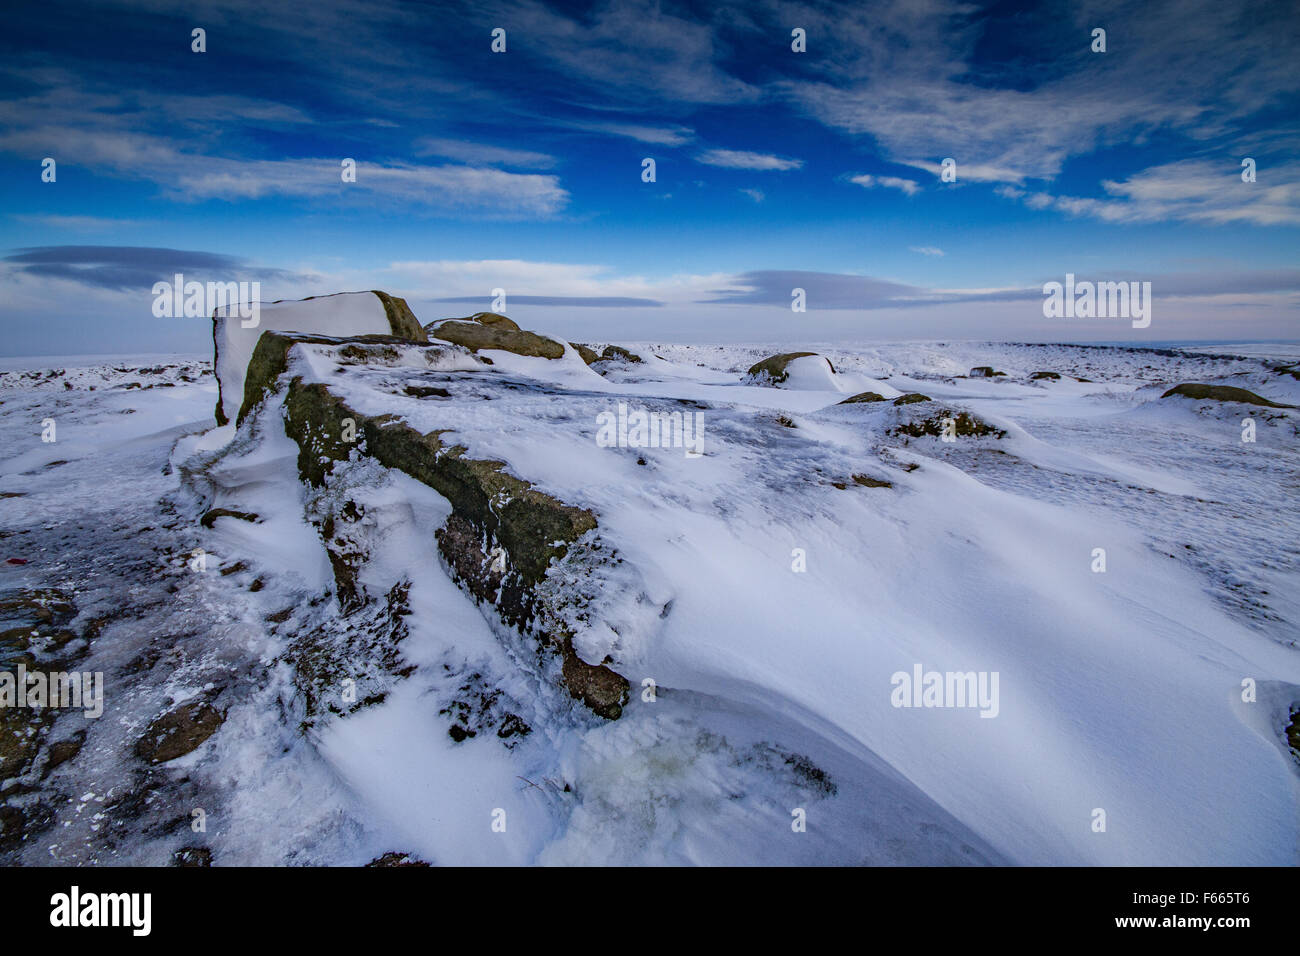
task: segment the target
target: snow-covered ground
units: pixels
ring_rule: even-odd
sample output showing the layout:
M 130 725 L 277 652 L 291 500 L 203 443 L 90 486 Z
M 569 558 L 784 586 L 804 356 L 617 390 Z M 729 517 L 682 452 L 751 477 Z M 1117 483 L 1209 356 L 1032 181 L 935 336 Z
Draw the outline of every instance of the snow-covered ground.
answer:
M 339 364 L 327 348 L 295 347 L 289 373 L 324 385 L 362 416 L 394 415 L 597 516 L 596 539 L 620 555 L 573 580 L 575 648 L 628 678 L 632 695 L 619 720 L 598 718 L 559 686 L 552 666 L 451 580 L 433 537 L 452 509 L 432 488 L 359 455 L 319 490 L 299 481 L 298 446 L 284 433 L 280 392 L 239 427 L 214 428 L 215 383 L 209 367 L 193 360 L 69 367 L 57 362 L 0 372 L 0 560 L 3 595 L 55 587 L 74 599 L 79 670 L 105 672 L 105 716 L 58 713 L 30 766 L 0 785 L 27 838 L 0 846 L 0 860 L 27 863 L 168 863 L 182 847 L 204 847 L 219 864 L 361 864 L 392 851 L 438 864 L 1293 864 L 1300 862 L 1300 767 L 1283 729 L 1300 697 L 1300 412 L 1160 395 L 1180 382 L 1234 385 L 1285 405 L 1300 405 L 1294 347 L 1189 350 L 928 342 L 817 349 L 822 359 L 796 359 L 780 388 L 744 376 L 776 348 L 625 343 L 645 361 L 589 368 L 571 348 L 556 361 L 491 351 L 492 365 Z M 345 500 L 356 507 L 361 586 L 379 599 L 360 612 L 341 613 L 330 559 L 313 522 Z M 150 765 L 134 749 L 152 720 L 188 701 L 207 701 L 225 716 L 218 730 L 188 755 Z M 598 440 L 603 415 L 620 407 L 694 416 L 700 447 L 622 447 Z M 997 693 L 976 707 L 900 706 L 897 674 L 979 674 Z M 303 647 L 320 648 L 375 701 L 342 716 L 304 702 Z M 997 430 L 946 442 L 923 426 L 965 413 Z M 87 732 L 74 757 L 51 768 L 48 748 Z M 212 507 L 256 515 L 199 524 Z M 868 390 L 884 401 L 840 403 Z M 1006 374 L 967 378 L 980 365 Z

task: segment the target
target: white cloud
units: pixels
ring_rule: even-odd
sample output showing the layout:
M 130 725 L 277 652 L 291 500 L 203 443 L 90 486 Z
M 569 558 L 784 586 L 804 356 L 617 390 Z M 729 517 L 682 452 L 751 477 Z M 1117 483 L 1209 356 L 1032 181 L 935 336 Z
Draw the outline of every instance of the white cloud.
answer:
M 666 13 L 657 0 L 623 0 L 597 7 L 587 15 L 571 18 L 532 0 L 518 0 L 494 15 L 511 24 L 515 35 L 528 37 L 529 49 L 548 59 L 561 70 L 605 91 L 618 91 L 622 100 L 637 99 L 647 103 L 667 101 L 688 104 L 724 104 L 756 100 L 760 90 L 717 67 L 712 25 Z
M 10 214 L 17 221 L 59 229 L 82 232 L 89 232 L 132 227 L 144 224 L 143 220 L 105 218 L 92 216 L 60 215 Z
M 557 162 L 556 158 L 544 153 L 443 138 L 425 137 L 415 141 L 412 148 L 417 156 L 437 156 L 456 160 L 474 165 L 499 165 L 532 168 L 550 168 Z
M 746 188 L 738 191 L 746 195 L 756 203 L 760 203 L 764 201 L 765 195 L 762 191 L 757 189 Z
M 910 196 L 916 194 L 921 188 L 919 184 L 914 181 L 896 177 L 882 176 L 867 174 L 861 174 L 849 177 L 849 181 L 865 188 L 873 188 L 877 186 L 899 190 Z
M 1244 223 L 1261 226 L 1300 225 L 1300 162 L 1260 168 L 1255 184 L 1241 181 L 1241 169 L 1225 161 L 1194 159 L 1150 167 L 1122 181 L 1104 180 L 1101 185 L 1107 196 L 1102 198 L 1058 195 L 1043 191 L 1032 192 L 1012 187 L 1001 187 L 995 191 L 1005 198 L 1023 202 L 1029 209 L 1058 211 L 1071 216 L 1087 216 L 1109 222 L 1193 221 L 1213 224 Z
M 956 182 L 992 182 L 1020 184 L 1024 181 L 1026 175 L 1013 169 L 986 164 L 964 163 L 954 157 L 955 164 Z M 931 173 L 938 179 L 944 170 L 941 163 L 925 160 L 899 160 L 900 164 L 910 166 Z
M 1296 21 L 1284 4 L 1248 10 L 1214 0 L 1138 3 L 1095 0 L 1042 21 L 991 12 L 975 17 L 965 0 L 886 0 L 880 4 L 801 7 L 797 16 L 811 35 L 823 36 L 815 78 L 781 80 L 771 87 L 828 127 L 873 139 L 886 159 L 909 163 L 917 156 L 953 157 L 959 165 L 959 181 L 1020 182 L 1027 178 L 1055 179 L 1066 160 L 1110 145 L 1138 142 L 1155 130 L 1197 140 L 1234 139 L 1258 111 L 1287 103 L 1300 89 L 1300 77 L 1292 64 Z M 1027 72 L 1017 56 L 991 62 L 977 53 L 988 32 L 1026 28 L 1022 43 L 1047 42 L 1054 51 L 1044 67 Z M 1087 45 L 1091 28 L 1103 21 L 1109 30 L 1110 50 L 1093 55 Z M 769 3 L 769 16 L 777 18 L 789 11 Z
M 671 147 L 681 146 L 694 139 L 694 131 L 684 126 L 653 126 L 614 122 L 578 122 L 566 124 L 571 128 L 629 138 L 646 143 Z
M 512 173 L 496 169 L 451 165 L 380 164 L 358 161 L 356 183 L 343 183 L 339 157 L 263 160 L 235 159 L 184 152 L 164 138 L 144 134 L 93 129 L 58 129 L 39 127 L 0 133 L 0 151 L 25 152 L 52 141 L 60 143 L 62 156 L 75 157 L 75 163 L 125 178 L 147 180 L 162 185 L 167 196 L 182 201 L 255 199 L 274 195 L 305 198 L 381 196 L 408 203 L 416 210 L 460 213 L 469 212 L 497 218 L 550 217 L 566 207 L 569 195 L 555 175 Z
M 802 160 L 784 158 L 772 155 L 739 150 L 711 149 L 697 156 L 696 160 L 703 164 L 724 168 L 760 171 L 783 171 L 801 168 L 803 164 Z
M 944 251 L 940 248 L 932 246 L 913 246 L 908 249 L 916 253 L 933 257 L 942 257 L 945 255 Z

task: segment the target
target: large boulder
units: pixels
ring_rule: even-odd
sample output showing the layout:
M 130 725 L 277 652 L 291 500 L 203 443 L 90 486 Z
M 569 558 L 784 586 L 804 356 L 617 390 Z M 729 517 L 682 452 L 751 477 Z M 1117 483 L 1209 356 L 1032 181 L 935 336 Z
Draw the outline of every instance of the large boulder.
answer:
M 345 353 L 378 353 L 395 350 L 419 367 L 444 370 L 482 368 L 479 361 L 453 345 L 434 344 L 419 346 L 379 335 L 345 339 L 298 333 L 268 333 L 260 340 L 250 365 L 240 423 L 256 413 L 270 393 L 283 395 L 283 428 L 299 448 L 298 477 L 315 488 L 330 486 L 336 464 L 360 455 L 404 474 L 440 493 L 449 503 L 452 511 L 433 537 L 456 582 L 478 601 L 494 606 L 503 623 L 560 657 L 562 681 L 569 692 L 602 717 L 617 719 L 629 697 L 629 682 L 603 662 L 590 663 L 579 654 L 560 594 L 548 583 L 548 570 L 567 555 L 569 547 L 597 528 L 596 514 L 551 497 L 511 471 L 504 461 L 469 457 L 466 448 L 447 439 L 443 430 L 420 431 L 392 414 L 366 414 L 350 404 L 325 381 L 309 381 L 317 365 L 340 363 Z M 344 517 L 321 528 L 334 573 L 341 606 L 347 613 L 365 603 L 356 574 L 366 555 L 351 547 Z M 295 667 L 312 669 L 303 685 L 332 670 L 330 660 L 315 650 L 297 657 Z M 321 355 L 327 363 L 303 362 L 293 356 L 296 349 Z
M 559 341 L 519 329 L 508 319 L 503 323 L 486 324 L 478 321 L 460 320 L 447 320 L 432 324 L 427 331 L 432 338 L 462 346 L 476 353 L 480 350 L 501 350 L 524 356 L 531 356 L 553 359 L 561 358 L 565 353 L 565 345 Z
M 504 315 L 491 312 L 479 312 L 467 317 L 443 319 L 432 322 L 423 327 L 430 334 L 435 327 L 446 321 L 467 322 L 472 322 L 487 326 L 504 330 L 520 331 L 520 327 L 515 322 Z
M 749 368 L 747 377 L 762 384 L 779 385 L 789 380 L 791 363 L 798 359 L 811 357 L 820 359 L 828 368 L 832 375 L 835 371 L 833 365 L 815 352 L 801 351 L 796 352 L 776 354 L 760 361 Z
M 1234 402 L 1272 408 L 1293 408 L 1293 406 L 1273 402 L 1245 389 L 1236 387 L 1195 383 L 1186 383 L 1175 386 L 1163 393 L 1162 398 L 1175 397 L 1183 397 L 1198 400 L 1211 400 L 1223 402 Z
M 403 299 L 378 290 L 313 297 L 296 301 L 280 301 L 260 305 L 257 325 L 248 328 L 233 306 L 213 315 L 214 368 L 218 384 L 218 400 L 215 414 L 218 424 L 224 425 L 236 417 L 244 398 L 244 382 L 248 366 L 260 337 L 267 331 L 316 333 L 335 336 L 388 335 L 407 341 L 428 342 L 427 335 Z
M 599 357 L 599 361 L 619 361 L 634 364 L 638 364 L 643 362 L 642 357 L 621 346 L 613 345 L 609 345 L 604 348 Z
M 885 397 L 873 391 L 864 391 L 856 394 L 840 402 L 839 404 L 850 404 L 865 403 L 886 402 Z

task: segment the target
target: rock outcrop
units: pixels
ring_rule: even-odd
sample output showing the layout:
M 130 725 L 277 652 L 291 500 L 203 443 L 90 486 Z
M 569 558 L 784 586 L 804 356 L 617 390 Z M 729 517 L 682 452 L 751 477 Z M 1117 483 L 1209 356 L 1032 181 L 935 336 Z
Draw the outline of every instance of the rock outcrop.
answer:
M 248 327 L 238 315 L 218 312 L 213 317 L 214 364 L 218 385 L 218 399 L 214 416 L 220 426 L 235 418 L 244 394 L 244 377 L 261 336 L 267 332 L 302 332 L 336 336 L 386 335 L 405 342 L 424 343 L 428 341 L 426 333 L 403 299 L 378 290 L 364 292 L 342 293 L 293 301 L 278 301 L 260 306 L 256 324 Z
M 455 347 L 399 345 L 371 336 L 351 341 L 318 336 L 267 333 L 260 341 L 249 368 L 241 422 L 254 412 L 269 393 L 284 389 L 284 431 L 299 445 L 298 476 L 310 486 L 327 486 L 335 465 L 359 454 L 402 472 L 436 491 L 451 503 L 452 513 L 441 528 L 429 530 L 458 583 L 478 600 L 492 605 L 504 623 L 560 655 L 565 686 L 596 713 L 609 718 L 618 717 L 629 693 L 627 681 L 604 664 L 587 664 L 573 648 L 573 634 L 561 621 L 560 609 L 551 607 L 543 586 L 549 566 L 564 557 L 570 545 L 598 526 L 593 513 L 564 503 L 510 473 L 505 462 L 470 458 L 464 447 L 444 440 L 439 430 L 422 433 L 392 415 L 365 415 L 350 406 L 325 383 L 287 375 L 294 346 L 313 347 L 338 356 L 345 351 L 393 348 L 424 353 Z M 356 569 L 346 546 L 329 549 L 341 603 L 360 604 L 354 585 Z M 332 525 L 327 536 L 332 541 L 340 529 Z
M 1222 402 L 1233 402 L 1273 408 L 1294 408 L 1294 406 L 1273 402 L 1245 389 L 1231 386 L 1211 385 L 1196 383 L 1188 383 L 1175 386 L 1162 394 L 1161 398 L 1181 397 L 1199 400 L 1210 400 Z
M 750 367 L 746 373 L 748 378 L 766 383 L 775 385 L 785 382 L 789 376 L 788 366 L 794 360 L 806 357 L 817 357 L 818 353 L 805 351 L 777 354 L 764 359 Z M 831 373 L 835 371 L 833 365 L 827 360 Z
M 479 321 L 447 320 L 431 325 L 429 335 L 433 338 L 467 348 L 472 352 L 483 350 L 498 350 L 510 352 L 518 355 L 557 359 L 565 354 L 564 343 L 520 329 L 512 322 L 506 318 L 502 323 L 488 324 Z

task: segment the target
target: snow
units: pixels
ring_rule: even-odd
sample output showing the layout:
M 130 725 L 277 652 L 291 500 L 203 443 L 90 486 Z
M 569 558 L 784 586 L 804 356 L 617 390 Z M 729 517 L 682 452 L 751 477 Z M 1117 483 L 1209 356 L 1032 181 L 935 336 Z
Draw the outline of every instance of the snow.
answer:
M 339 336 L 373 334 L 391 334 L 391 327 L 382 302 L 374 293 L 369 291 L 323 296 L 305 300 L 259 304 L 258 324 L 244 327 L 251 319 L 242 319 L 234 306 L 214 317 L 214 336 L 216 344 L 216 373 L 221 383 L 222 408 L 227 420 L 234 421 L 242 403 L 244 375 L 261 334 L 267 330 L 304 332 Z
M 130 791 L 129 745 L 167 697 L 179 700 L 216 681 L 230 710 L 221 731 L 176 766 L 167 801 L 198 787 L 218 824 L 205 838 L 219 863 L 360 863 L 393 849 L 441 864 L 738 864 L 1294 865 L 1300 861 L 1300 767 L 1280 732 L 1300 693 L 1300 509 L 1296 509 L 1300 452 L 1294 411 L 1159 399 L 1166 387 L 1186 381 L 1232 384 L 1300 405 L 1300 383 L 1247 354 L 968 343 L 838 346 L 794 362 L 782 389 L 743 383 L 764 348 L 632 344 L 645 362 L 594 372 L 570 349 L 557 361 L 489 351 L 490 367 L 464 356 L 434 368 L 415 354 L 391 366 L 337 366 L 324 348 L 296 347 L 292 372 L 324 382 L 362 415 L 393 414 L 506 467 L 567 503 L 591 509 L 622 563 L 556 567 L 554 578 L 593 596 L 574 643 L 589 662 L 610 656 L 633 690 L 619 721 L 596 719 L 556 684 L 554 669 L 449 579 L 432 536 L 450 506 L 428 487 L 359 458 L 336 469 L 337 488 L 365 512 L 357 532 L 370 550 L 360 580 L 376 596 L 410 581 L 409 631 L 399 646 L 408 676 L 385 678 L 383 702 L 300 729 L 301 708 L 286 651 L 314 633 L 351 634 L 328 593 L 333 580 L 275 398 L 241 428 L 209 429 L 213 385 L 193 368 L 163 374 L 176 387 L 126 390 L 131 374 L 100 370 L 76 386 L 0 372 L 5 447 L 0 489 L 28 494 L 0 502 L 8 549 L 39 558 L 23 568 L 0 567 L 9 587 L 50 575 L 76 583 L 89 607 L 130 596 L 143 610 L 105 632 L 92 651 L 106 669 L 141 652 L 154 633 L 186 633 L 184 663 L 172 673 L 160 666 L 110 688 L 108 717 L 91 728 L 86 760 L 59 769 L 80 794 Z M 688 459 L 679 449 L 600 447 L 596 418 L 618 405 L 702 415 L 704 457 Z M 894 707 L 891 675 L 922 669 L 999 674 L 997 710 Z M 112 852 L 77 821 L 24 849 L 23 862 L 164 861 L 176 842 L 160 835 L 124 837 Z M 456 743 L 444 714 L 467 685 L 488 689 L 533 731 L 507 742 L 489 728 Z M 1005 430 L 1004 438 L 907 439 L 892 428 L 940 409 L 966 410 Z M 175 593 L 152 599 L 132 567 L 178 561 L 200 544 L 229 575 L 174 573 Z M 926 393 L 934 404 L 838 404 L 858 391 Z M 196 515 L 213 506 L 258 513 L 258 524 L 223 518 L 201 530 Z M 422 400 L 403 395 L 404 384 L 440 384 L 454 398 Z M 40 419 L 59 418 L 58 446 L 39 444 Z M 966 379 L 977 364 L 1006 371 L 1006 379 Z M 1255 418 L 1257 442 L 1242 443 L 1240 421 Z M 890 487 L 859 487 L 854 473 L 890 482 Z M 1241 699 L 1246 678 L 1259 685 L 1257 702 Z M 807 833 L 791 829 L 794 811 L 807 812 Z M 1094 573 L 1094 549 L 1105 548 L 1106 572 Z M 1030 380 L 1038 369 L 1059 371 L 1061 380 Z M 294 608 L 273 628 L 266 614 Z

